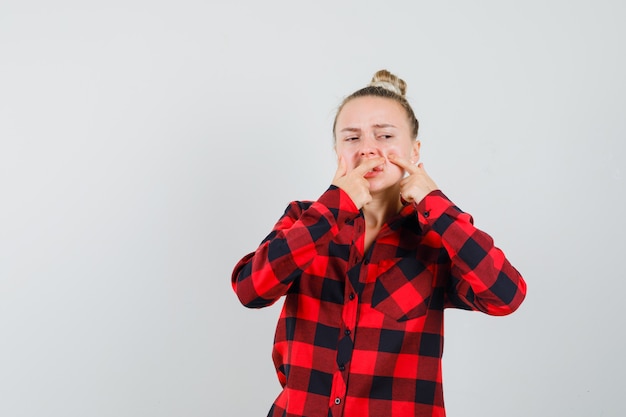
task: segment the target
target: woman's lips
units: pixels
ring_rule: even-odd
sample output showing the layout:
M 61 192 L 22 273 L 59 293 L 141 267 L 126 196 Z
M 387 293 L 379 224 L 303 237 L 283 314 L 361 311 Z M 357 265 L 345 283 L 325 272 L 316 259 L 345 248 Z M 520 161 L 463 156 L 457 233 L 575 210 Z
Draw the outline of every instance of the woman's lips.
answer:
M 384 164 L 382 164 L 380 165 L 375 167 L 371 170 L 367 172 L 364 176 L 364 178 L 370 178 L 374 177 L 378 175 L 384 171 Z

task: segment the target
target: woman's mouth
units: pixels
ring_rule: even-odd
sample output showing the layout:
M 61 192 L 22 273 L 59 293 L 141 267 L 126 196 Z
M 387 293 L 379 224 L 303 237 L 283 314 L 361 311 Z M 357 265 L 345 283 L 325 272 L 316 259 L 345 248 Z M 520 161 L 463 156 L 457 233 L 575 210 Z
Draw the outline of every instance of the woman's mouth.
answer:
M 384 171 L 384 164 L 382 164 L 380 165 L 375 167 L 369 171 L 364 175 L 364 178 L 370 178 L 374 177 L 378 175 L 382 172 Z

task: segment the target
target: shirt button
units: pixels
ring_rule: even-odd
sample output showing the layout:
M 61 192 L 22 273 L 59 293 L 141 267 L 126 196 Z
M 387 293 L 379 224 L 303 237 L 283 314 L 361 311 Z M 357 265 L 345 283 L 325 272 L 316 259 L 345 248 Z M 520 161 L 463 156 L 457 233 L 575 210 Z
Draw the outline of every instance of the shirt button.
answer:
M 344 333 L 345 333 L 345 335 L 349 336 L 351 333 L 352 332 L 348 329 L 346 329 Z
M 350 293 L 349 298 L 349 300 L 354 300 L 355 297 L 354 293 Z
M 425 218 L 428 218 L 430 214 L 430 211 L 425 211 L 423 214 Z
M 341 402 L 341 400 L 338 396 L 334 401 L 336 405 L 339 405 Z
M 340 371 L 344 371 L 345 370 L 345 366 L 342 364 L 341 365 L 340 364 L 338 368 Z

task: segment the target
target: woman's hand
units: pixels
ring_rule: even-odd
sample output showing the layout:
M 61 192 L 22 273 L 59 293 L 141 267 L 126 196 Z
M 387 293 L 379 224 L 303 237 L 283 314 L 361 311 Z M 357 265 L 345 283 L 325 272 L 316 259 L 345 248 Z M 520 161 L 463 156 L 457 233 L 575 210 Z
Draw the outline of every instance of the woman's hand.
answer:
M 342 189 L 352 200 L 358 209 L 361 209 L 365 204 L 369 203 L 372 199 L 369 188 L 369 182 L 364 177 L 367 172 L 380 165 L 385 162 L 385 158 L 379 157 L 366 160 L 360 165 L 349 172 L 344 159 L 340 155 L 338 163 L 338 168 L 334 178 L 332 184 Z
M 401 196 L 405 201 L 418 203 L 428 194 L 432 191 L 437 190 L 438 188 L 434 181 L 431 179 L 424 169 L 422 163 L 420 163 L 416 166 L 412 164 L 407 160 L 399 156 L 392 154 L 388 156 L 389 161 L 397 165 L 406 171 L 409 175 L 401 181 Z

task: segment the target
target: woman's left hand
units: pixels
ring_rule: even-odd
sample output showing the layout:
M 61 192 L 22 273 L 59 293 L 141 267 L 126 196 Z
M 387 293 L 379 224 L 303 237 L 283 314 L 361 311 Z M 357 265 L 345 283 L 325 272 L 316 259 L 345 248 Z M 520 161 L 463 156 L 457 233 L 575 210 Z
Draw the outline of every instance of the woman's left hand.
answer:
M 388 156 L 389 161 L 397 165 L 406 171 L 409 175 L 400 182 L 401 188 L 401 196 L 405 201 L 418 203 L 428 194 L 433 191 L 439 189 L 435 183 L 425 171 L 422 163 L 420 163 L 416 166 L 412 164 L 407 160 L 397 155 L 392 154 Z

